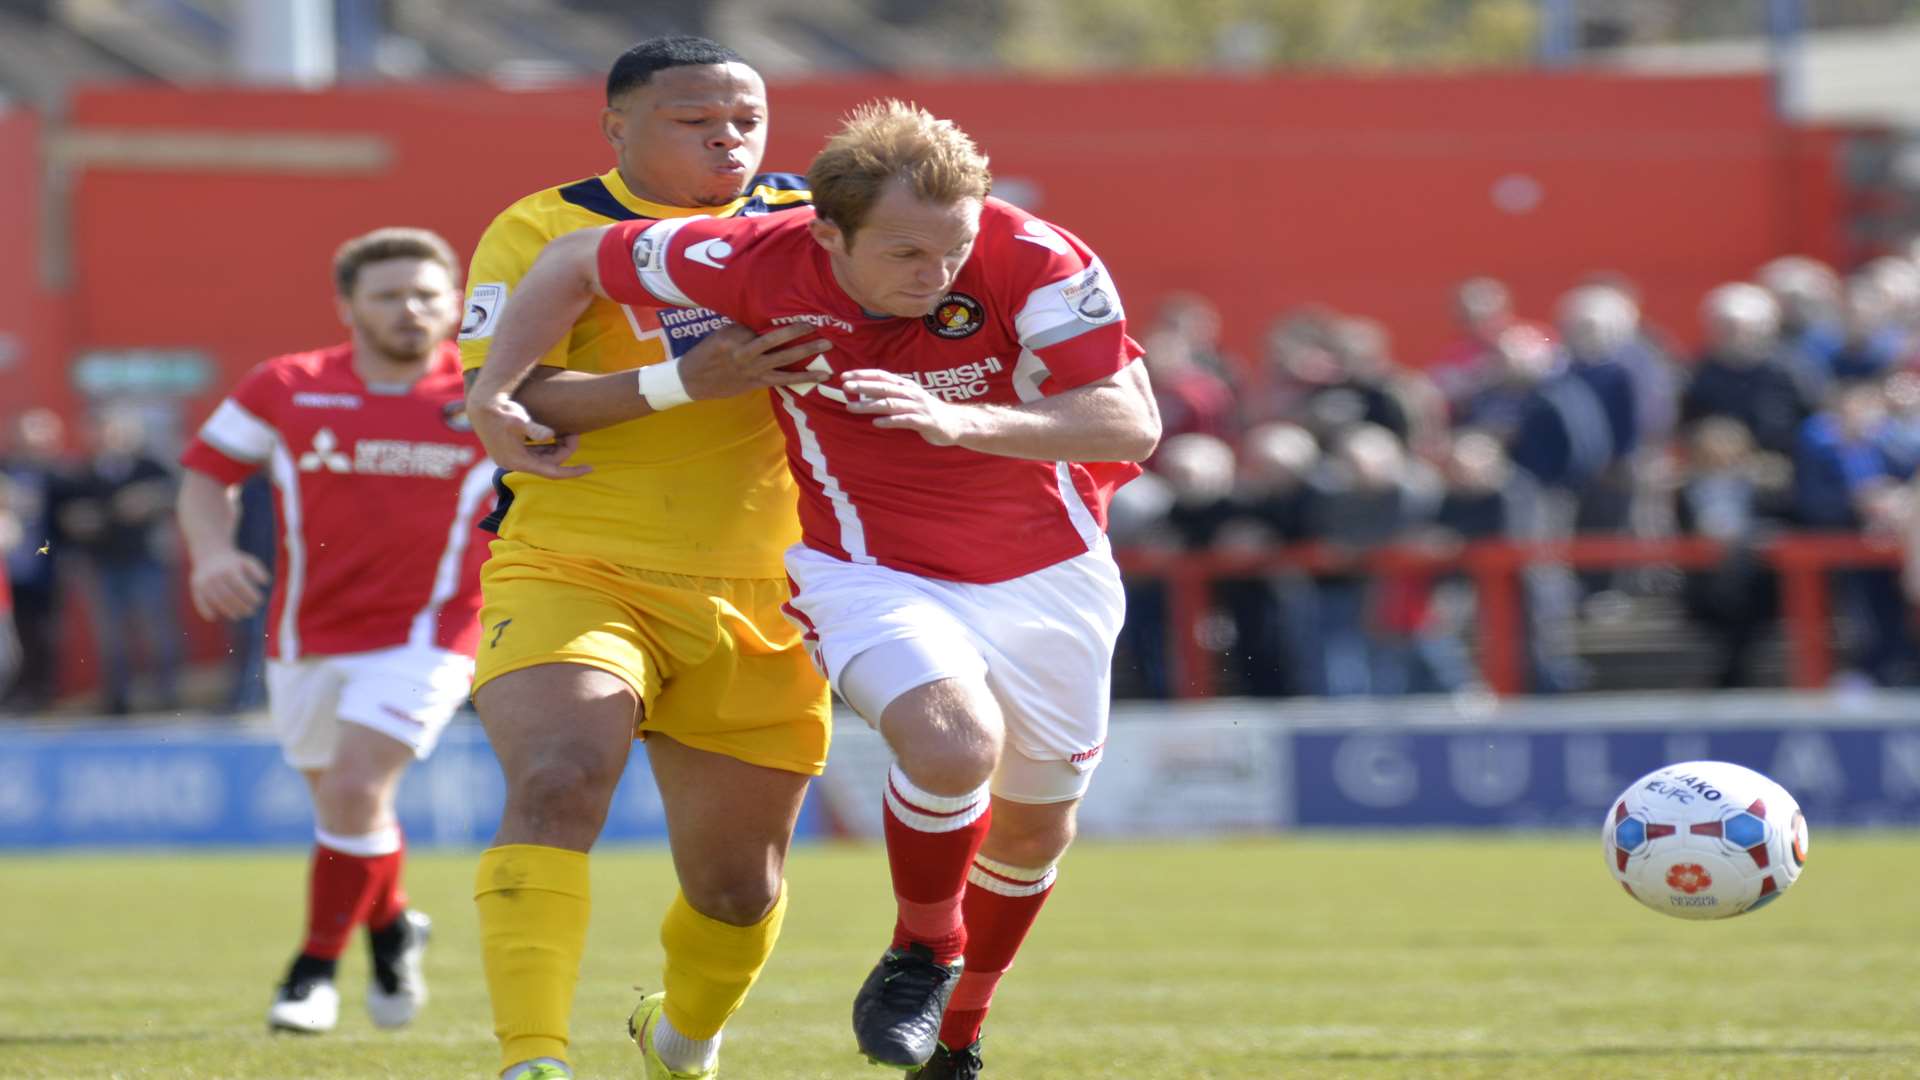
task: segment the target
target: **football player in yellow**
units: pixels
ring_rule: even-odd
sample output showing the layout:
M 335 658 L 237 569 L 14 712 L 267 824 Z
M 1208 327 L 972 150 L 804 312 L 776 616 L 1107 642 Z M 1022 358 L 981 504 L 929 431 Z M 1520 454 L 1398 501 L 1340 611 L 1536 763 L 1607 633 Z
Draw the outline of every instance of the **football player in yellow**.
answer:
M 821 344 L 792 345 L 813 329 L 801 324 L 758 337 L 706 311 L 638 310 L 599 300 L 511 398 L 473 385 L 501 311 L 547 241 L 578 229 L 639 218 L 766 213 L 807 205 L 804 177 L 755 174 L 765 146 L 768 107 L 762 78 L 734 52 L 702 38 L 650 39 L 625 53 L 610 70 L 601 128 L 618 162 L 608 173 L 526 196 L 493 221 L 474 254 L 461 344 L 474 426 L 502 469 L 491 556 L 485 567 L 474 701 L 507 781 L 503 823 L 477 869 L 476 892 L 484 965 L 507 1080 L 555 1080 L 573 1075 L 567 1060 L 569 1016 L 589 919 L 588 859 L 636 736 L 642 738 L 664 806 L 680 889 L 660 930 L 666 961 L 661 992 L 646 996 L 630 1021 L 649 1080 L 714 1077 L 723 1024 L 740 1005 L 773 948 L 785 910 L 784 861 L 808 781 L 823 768 L 830 734 L 827 690 L 779 608 L 789 597 L 781 553 L 799 536 L 782 439 L 762 388 L 806 379 L 778 369 L 813 358 Z M 613 397 L 583 379 L 634 369 L 634 392 Z M 528 412 L 560 433 L 549 447 L 525 445 Z

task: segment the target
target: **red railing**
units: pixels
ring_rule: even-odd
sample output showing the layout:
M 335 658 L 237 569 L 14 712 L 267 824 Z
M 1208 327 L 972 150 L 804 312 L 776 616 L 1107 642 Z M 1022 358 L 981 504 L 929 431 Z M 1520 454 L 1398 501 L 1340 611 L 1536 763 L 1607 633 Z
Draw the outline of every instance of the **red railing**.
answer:
M 1179 697 L 1207 697 L 1213 694 L 1213 665 L 1196 629 L 1212 603 L 1209 587 L 1217 579 L 1253 577 L 1278 572 L 1442 575 L 1462 572 L 1474 583 L 1478 596 L 1478 654 L 1484 680 L 1495 693 L 1514 694 L 1525 690 L 1524 618 L 1520 574 L 1528 565 L 1543 563 L 1591 571 L 1651 564 L 1705 570 L 1727 556 L 1722 543 L 1700 538 L 1646 539 L 1607 536 L 1541 543 L 1482 541 L 1449 548 L 1406 544 L 1353 553 L 1314 543 L 1252 551 L 1171 552 L 1134 549 L 1117 552 L 1120 565 L 1131 576 L 1162 579 L 1167 584 L 1172 683 Z M 1794 687 L 1824 688 L 1832 674 L 1829 633 L 1828 571 L 1901 565 L 1903 553 L 1895 543 L 1848 534 L 1790 534 L 1769 541 L 1756 552 L 1776 572 Z

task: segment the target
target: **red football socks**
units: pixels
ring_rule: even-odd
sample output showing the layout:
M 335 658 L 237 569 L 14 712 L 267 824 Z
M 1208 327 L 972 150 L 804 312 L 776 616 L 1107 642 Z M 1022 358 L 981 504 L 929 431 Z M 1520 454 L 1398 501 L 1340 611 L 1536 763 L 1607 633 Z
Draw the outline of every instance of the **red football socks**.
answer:
M 308 932 L 302 953 L 320 959 L 337 959 L 344 950 L 354 928 L 362 922 L 369 922 L 377 905 L 389 923 L 398 909 L 388 913 L 397 895 L 404 906 L 404 895 L 398 892 L 403 849 L 397 826 L 364 836 L 342 837 L 317 830 L 309 883 Z
M 976 855 L 969 877 L 962 906 L 966 937 L 964 970 L 945 1011 L 939 1042 L 957 1051 L 978 1039 L 997 984 L 1010 967 L 1050 893 L 1057 874 L 1052 866 L 1033 869 L 1015 867 Z
M 890 771 L 885 799 L 884 832 L 898 910 L 894 947 L 917 943 L 932 949 L 936 962 L 949 963 L 960 957 L 966 946 L 967 933 L 960 908 L 969 870 L 990 823 L 990 802 L 986 787 L 958 796 L 938 796 L 917 787 L 896 764 Z

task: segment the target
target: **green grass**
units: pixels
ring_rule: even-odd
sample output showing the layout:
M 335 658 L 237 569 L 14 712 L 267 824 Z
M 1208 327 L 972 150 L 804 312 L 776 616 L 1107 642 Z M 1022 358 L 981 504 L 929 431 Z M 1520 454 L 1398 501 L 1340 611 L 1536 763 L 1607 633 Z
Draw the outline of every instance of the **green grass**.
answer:
M 1805 878 L 1771 909 L 1722 924 L 1680 923 L 1640 908 L 1609 881 L 1591 837 L 1317 836 L 1218 843 L 1085 845 L 1070 856 L 1053 902 L 998 999 L 987 1042 L 988 1075 L 999 1080 L 1335 1077 L 1908 1077 L 1920 1074 L 1920 833 L 1818 835 Z M 358 1006 L 366 968 L 358 945 L 343 966 L 343 1025 L 327 1038 L 269 1037 L 262 1020 L 270 989 L 297 940 L 304 860 L 294 852 L 263 855 L 113 855 L 0 859 L 0 1075 L 11 1077 L 474 1078 L 490 1075 L 495 1054 L 470 902 L 471 854 L 417 856 L 409 874 L 416 903 L 437 918 L 429 969 L 434 998 L 413 1030 L 376 1032 Z M 727 1078 L 897 1078 L 856 1058 L 847 1025 L 849 998 L 882 945 L 891 917 L 882 856 L 872 847 L 815 847 L 798 852 L 791 868 L 793 901 L 780 951 L 730 1032 L 724 1060 Z M 662 853 L 609 850 L 594 858 L 596 910 L 575 1016 L 575 1062 L 584 1077 L 638 1075 L 622 1029 L 634 983 L 657 983 L 657 924 L 673 888 Z

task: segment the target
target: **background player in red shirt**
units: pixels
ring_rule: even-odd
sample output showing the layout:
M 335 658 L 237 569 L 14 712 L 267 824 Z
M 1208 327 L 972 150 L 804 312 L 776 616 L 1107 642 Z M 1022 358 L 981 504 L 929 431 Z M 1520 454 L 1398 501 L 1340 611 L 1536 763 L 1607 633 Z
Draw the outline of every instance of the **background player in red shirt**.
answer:
M 854 1001 L 855 1036 L 868 1058 L 931 1078 L 979 1075 L 979 1030 L 993 991 L 1044 902 L 1105 739 L 1112 645 L 1124 615 L 1120 580 L 1103 532 L 1107 497 L 1156 446 L 1160 422 L 1116 292 L 1097 256 L 1067 232 L 988 196 L 987 162 L 959 128 L 896 101 L 858 109 L 809 169 L 816 210 L 742 221 L 682 219 L 585 230 L 553 242 L 523 281 L 473 392 L 489 438 L 520 434 L 498 402 L 598 292 L 622 303 L 709 307 L 756 331 L 806 322 L 834 347 L 808 365 L 823 381 L 774 390 L 800 495 L 804 543 L 789 550 L 790 611 L 839 693 L 887 738 L 897 757 L 885 791 L 885 830 L 899 915 L 892 943 Z M 688 396 L 666 371 L 648 367 L 636 388 L 660 409 Z
M 352 339 L 334 348 L 273 358 L 253 369 L 211 415 L 184 453 L 178 512 L 192 565 L 191 590 L 196 609 L 208 619 L 242 619 L 260 606 L 267 568 L 235 546 L 237 483 L 262 468 L 276 486 L 280 556 L 269 607 L 267 690 L 272 721 L 287 761 L 306 776 L 317 818 L 305 940 L 275 995 L 267 1020 L 274 1029 L 314 1033 L 330 1030 L 337 1021 L 336 961 L 356 925 L 367 925 L 374 965 L 366 1005 L 376 1025 L 395 1028 L 411 1020 L 427 996 L 419 965 L 430 921 L 407 908 L 402 882 L 403 840 L 394 811 L 395 790 L 408 763 L 426 756 L 468 692 L 477 637 L 478 567 L 487 550 L 475 524 L 491 503 L 491 466 L 465 421 L 458 353 L 450 343 L 461 310 L 455 255 L 443 239 L 425 230 L 388 228 L 347 241 L 333 259 L 339 311 Z

